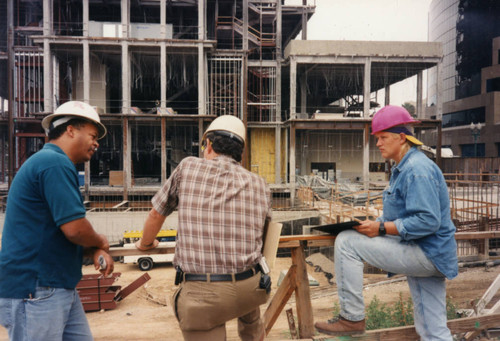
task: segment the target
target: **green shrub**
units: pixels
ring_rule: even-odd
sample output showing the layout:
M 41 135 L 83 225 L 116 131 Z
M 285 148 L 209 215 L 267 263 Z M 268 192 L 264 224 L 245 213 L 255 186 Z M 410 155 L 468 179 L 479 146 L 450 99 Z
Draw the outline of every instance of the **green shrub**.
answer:
M 410 325 L 414 325 L 413 312 L 413 303 L 411 298 L 404 300 L 401 292 L 400 292 L 398 301 L 391 305 L 381 302 L 375 295 L 366 308 L 366 329 L 369 330 L 389 328 Z M 456 312 L 457 308 L 455 304 L 448 298 L 447 301 L 447 316 L 448 320 L 457 318 Z M 337 316 L 340 312 L 340 305 L 335 301 L 333 309 L 333 316 Z

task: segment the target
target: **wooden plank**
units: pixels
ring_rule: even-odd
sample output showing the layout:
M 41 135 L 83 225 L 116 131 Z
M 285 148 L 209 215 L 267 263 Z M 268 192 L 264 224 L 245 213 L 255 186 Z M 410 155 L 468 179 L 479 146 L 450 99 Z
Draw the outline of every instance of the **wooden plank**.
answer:
M 295 235 L 293 236 L 280 236 L 279 248 L 294 248 L 300 246 L 300 241 L 307 241 L 306 246 L 334 246 L 335 236 L 329 235 Z M 112 256 L 145 255 L 150 254 L 170 254 L 175 252 L 175 247 L 170 247 L 160 246 L 156 248 L 146 251 L 141 251 L 134 248 L 129 249 L 121 247 L 111 247 L 109 254 Z M 458 232 L 454 235 L 457 240 L 459 240 L 493 238 L 500 238 L 500 231 L 490 231 L 486 232 Z
M 330 235 L 291 235 L 287 236 L 281 236 L 280 238 L 280 242 L 295 241 L 300 241 L 321 240 L 334 240 L 336 236 Z
M 129 201 L 128 203 L 128 200 L 124 200 L 126 201 L 123 201 L 120 203 L 112 207 L 114 209 L 115 209 L 128 205 Z
M 491 300 L 495 295 L 500 287 L 500 276 L 499 274 L 474 307 L 474 313 L 470 316 L 482 315 L 484 314 L 484 310 L 486 306 Z M 480 331 L 467 332 L 464 338 L 467 341 L 472 340 L 477 337 L 480 333 Z M 496 313 L 494 309 L 490 314 Z
M 409 326 L 391 328 L 374 330 L 367 331 L 365 334 L 354 336 L 316 338 L 313 340 L 336 341 L 344 340 L 357 341 L 388 341 L 419 340 L 420 338 L 417 334 L 413 325 Z M 449 320 L 447 324 L 452 334 L 459 334 L 469 332 L 469 331 L 480 330 L 496 327 L 500 324 L 500 314 L 496 314 L 492 315 L 488 315 Z
M 135 248 L 113 247 L 110 248 L 109 252 L 108 252 L 110 256 L 116 257 L 120 256 L 139 255 L 162 254 L 170 254 L 175 253 L 175 246 L 157 246 L 159 247 L 149 250 L 145 251 L 141 251 Z
M 500 231 L 477 231 L 475 232 L 456 232 L 455 235 L 455 239 L 458 240 L 480 239 L 496 238 L 500 238 Z
M 486 306 L 491 300 L 495 295 L 500 288 L 500 276 L 499 274 L 486 291 L 476 305 L 475 314 L 482 315 L 483 311 Z
M 151 279 L 151 278 L 148 273 L 145 273 L 119 292 L 116 296 L 115 299 L 116 301 L 120 301 L 127 297 L 129 295 L 134 291 L 143 285 L 148 281 Z
M 296 287 L 296 265 L 292 265 L 289 269 L 281 284 L 276 292 L 273 296 L 263 316 L 265 330 L 267 335 L 270 331 L 276 320 L 289 299 L 294 291 Z
M 296 287 L 295 292 L 297 312 L 298 319 L 299 335 L 301 337 L 311 337 L 315 334 L 314 326 L 312 306 L 310 298 L 309 280 L 305 260 L 303 247 L 300 247 L 291 249 L 292 263 L 297 266 L 296 273 Z

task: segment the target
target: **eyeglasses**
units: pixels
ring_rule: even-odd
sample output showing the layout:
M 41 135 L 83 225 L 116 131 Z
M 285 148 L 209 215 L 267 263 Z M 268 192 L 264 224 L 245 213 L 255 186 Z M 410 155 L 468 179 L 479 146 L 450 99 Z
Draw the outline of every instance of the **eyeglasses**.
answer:
M 203 153 L 206 148 L 207 146 L 207 140 L 210 144 L 211 146 L 212 144 L 212 143 L 209 139 L 205 139 L 205 141 L 204 139 L 201 146 L 201 150 Z

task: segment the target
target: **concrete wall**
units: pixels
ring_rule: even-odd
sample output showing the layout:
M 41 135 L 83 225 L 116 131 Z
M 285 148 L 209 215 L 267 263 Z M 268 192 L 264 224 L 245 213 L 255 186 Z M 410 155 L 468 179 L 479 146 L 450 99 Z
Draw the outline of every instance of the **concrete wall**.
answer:
M 98 107 L 106 112 L 107 112 L 106 101 L 106 66 L 99 61 L 96 57 L 91 55 L 90 60 L 90 105 Z M 77 67 L 73 74 L 74 88 L 73 99 L 78 100 L 84 100 L 83 91 L 84 80 L 83 71 L 83 59 L 78 59 Z
M 403 56 L 438 57 L 442 56 L 442 50 L 441 43 L 435 42 L 399 42 L 365 41 L 323 41 L 313 40 L 309 41 L 303 40 L 293 40 L 287 46 L 285 50 L 285 59 L 292 55 L 304 55 L 327 56 L 335 55 L 358 56 L 367 56 L 388 57 Z
M 336 175 L 337 179 L 347 179 L 355 181 L 362 177 L 363 157 L 363 133 L 359 131 L 334 131 L 320 130 L 318 131 L 301 131 L 297 139 L 296 158 L 296 163 L 299 168 L 299 175 L 309 175 L 312 171 L 311 163 L 335 163 Z M 370 162 L 385 162 L 375 145 L 375 140 L 371 136 Z M 380 176 L 374 176 L 374 180 L 380 179 Z

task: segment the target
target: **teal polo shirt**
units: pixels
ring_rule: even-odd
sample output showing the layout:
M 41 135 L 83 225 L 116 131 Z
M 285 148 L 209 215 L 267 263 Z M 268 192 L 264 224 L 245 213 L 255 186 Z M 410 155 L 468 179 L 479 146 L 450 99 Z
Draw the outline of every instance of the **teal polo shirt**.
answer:
M 65 153 L 56 145 L 48 143 L 42 149 L 27 160 L 19 170 L 14 179 L 8 193 L 5 221 L 2 236 L 2 247 L 0 251 L 0 298 L 26 298 L 35 291 L 35 286 L 44 286 L 60 288 L 73 289 L 82 277 L 82 247 L 72 243 L 64 236 L 60 226 L 68 222 L 85 217 L 85 210 L 78 184 L 78 175 L 75 166 Z

